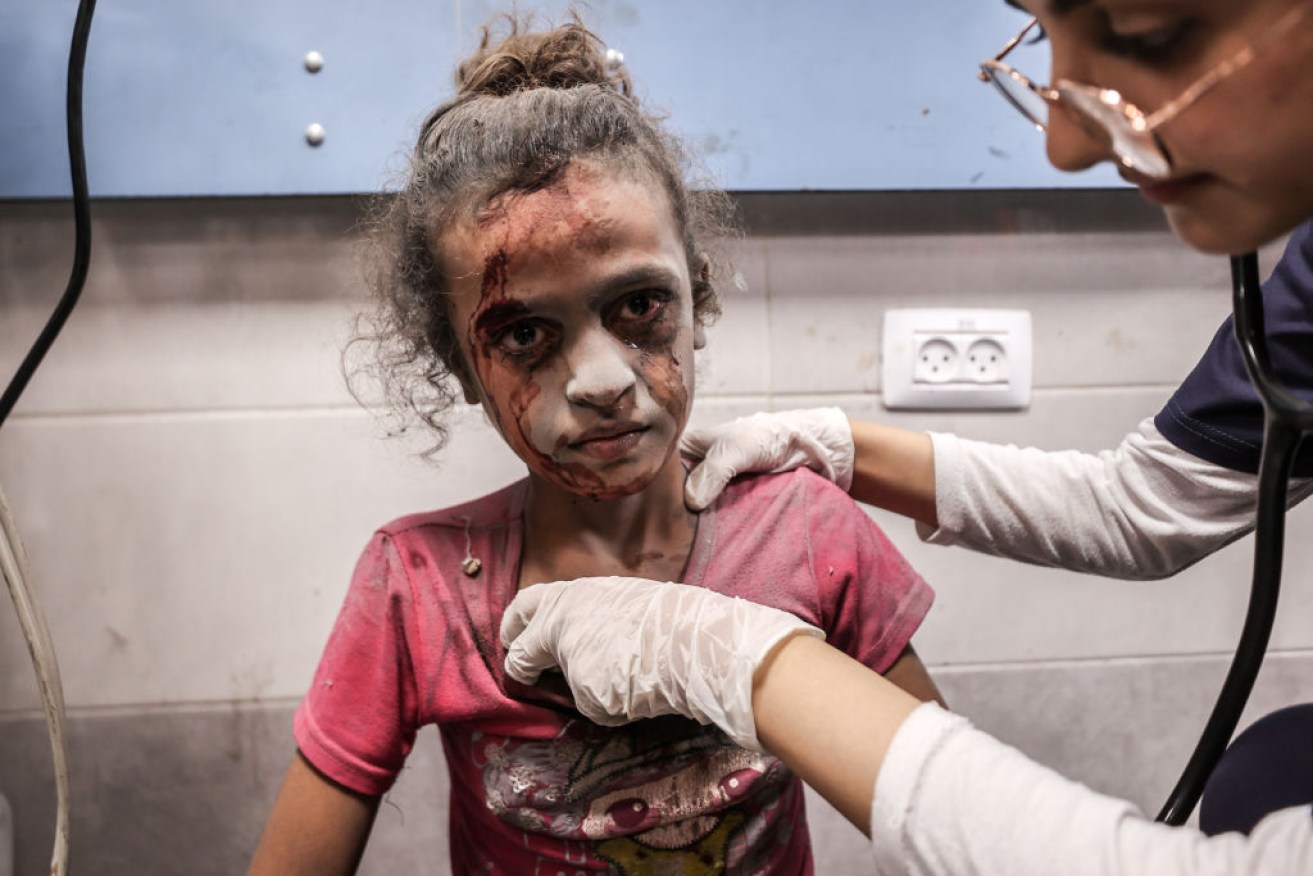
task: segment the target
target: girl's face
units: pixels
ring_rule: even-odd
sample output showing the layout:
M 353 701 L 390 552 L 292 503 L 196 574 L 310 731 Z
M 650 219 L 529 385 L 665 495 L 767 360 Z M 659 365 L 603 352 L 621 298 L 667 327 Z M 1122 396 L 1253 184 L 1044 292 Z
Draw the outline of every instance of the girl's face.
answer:
M 1052 81 L 1064 79 L 1118 90 L 1124 98 L 1148 114 L 1172 100 L 1210 70 L 1236 55 L 1248 44 L 1262 43 L 1252 63 L 1230 76 L 1157 131 L 1173 166 L 1170 181 L 1156 184 L 1125 169 L 1120 173 L 1150 200 L 1162 205 L 1175 232 L 1187 243 L 1205 252 L 1236 253 L 1253 249 L 1313 217 L 1313 10 L 1282 37 L 1261 42 L 1287 12 L 1306 0 L 1023 0 L 1017 4 L 1037 16 L 1052 46 Z M 1050 161 L 1061 170 L 1078 170 L 1114 157 L 1064 108 L 1051 110 L 1047 145 Z
M 543 188 L 500 196 L 474 221 L 455 226 L 436 241 L 450 292 L 449 310 L 469 373 L 461 375 L 467 401 L 481 403 L 499 432 L 534 475 L 567 492 L 604 500 L 629 495 L 646 488 L 666 465 L 679 465 L 676 450 L 692 403 L 695 330 L 690 275 L 682 238 L 663 190 L 603 164 L 575 160 Z

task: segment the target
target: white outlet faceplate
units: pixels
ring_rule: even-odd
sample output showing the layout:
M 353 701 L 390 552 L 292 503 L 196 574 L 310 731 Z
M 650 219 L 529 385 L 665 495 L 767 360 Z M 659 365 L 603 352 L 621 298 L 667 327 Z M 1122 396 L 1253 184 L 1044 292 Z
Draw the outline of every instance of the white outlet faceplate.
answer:
M 898 309 L 885 311 L 882 353 L 882 393 L 887 409 L 1017 409 L 1029 406 L 1032 381 L 1032 336 L 1030 312 L 1016 310 L 943 309 Z

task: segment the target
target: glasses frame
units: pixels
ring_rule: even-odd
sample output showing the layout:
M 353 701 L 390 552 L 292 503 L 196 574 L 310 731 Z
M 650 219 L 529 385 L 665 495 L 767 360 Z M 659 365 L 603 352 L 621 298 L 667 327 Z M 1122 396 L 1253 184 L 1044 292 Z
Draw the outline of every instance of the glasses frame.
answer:
M 1038 17 L 1032 17 L 1022 28 L 994 57 L 981 62 L 977 75 L 982 82 L 992 84 L 1008 102 L 1041 131 L 1047 130 L 1047 121 L 1038 118 L 1012 95 L 999 80 L 1000 74 L 1033 93 L 1050 106 L 1060 105 L 1072 112 L 1082 122 L 1107 138 L 1108 144 L 1122 166 L 1150 177 L 1165 178 L 1171 174 L 1171 161 L 1155 131 L 1181 114 L 1214 87 L 1253 61 L 1259 48 L 1281 37 L 1305 16 L 1309 3 L 1300 2 L 1283 16 L 1261 40 L 1248 43 L 1228 58 L 1215 66 L 1171 100 L 1152 113 L 1146 113 L 1125 99 L 1116 90 L 1059 79 L 1051 86 L 1039 85 L 1004 60 L 1038 24 Z M 1083 105 L 1083 101 L 1093 101 L 1113 112 L 1096 115 Z M 1134 152 L 1126 147 L 1132 142 L 1140 152 Z

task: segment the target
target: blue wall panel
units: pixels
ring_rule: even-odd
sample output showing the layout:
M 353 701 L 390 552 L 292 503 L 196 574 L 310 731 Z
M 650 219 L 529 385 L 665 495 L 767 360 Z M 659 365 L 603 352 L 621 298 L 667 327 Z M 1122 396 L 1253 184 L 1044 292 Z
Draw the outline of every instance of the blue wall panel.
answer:
M 1023 19 L 999 0 L 594 0 L 586 14 L 589 24 L 624 54 L 641 93 L 690 142 L 722 185 L 735 190 L 1036 188 L 1120 185 L 1109 169 L 1073 176 L 1058 174 L 1044 163 L 1042 138 L 974 77 L 976 61 L 998 49 Z M 98 196 L 256 195 L 360 192 L 386 186 L 425 111 L 450 93 L 455 61 L 476 42 L 478 25 L 509 5 L 488 0 L 234 0 L 100 0 L 91 36 L 85 97 L 90 186 Z M 62 95 L 75 0 L 8 0 L 0 12 L 0 198 L 52 197 L 68 194 Z M 328 137 L 319 149 L 307 146 L 303 130 L 313 121 L 324 125 Z M 310 75 L 301 60 L 313 48 L 327 59 L 321 73 Z M 552 0 L 534 7 L 555 15 L 567 4 Z M 1042 48 L 1029 54 L 1042 64 Z

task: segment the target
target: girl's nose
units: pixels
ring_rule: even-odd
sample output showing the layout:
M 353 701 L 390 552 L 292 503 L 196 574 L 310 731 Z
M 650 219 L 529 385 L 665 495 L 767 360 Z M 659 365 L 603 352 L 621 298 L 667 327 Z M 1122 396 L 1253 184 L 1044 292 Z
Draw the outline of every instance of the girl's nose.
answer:
M 598 331 L 579 340 L 569 358 L 570 374 L 565 390 L 566 398 L 570 403 L 598 408 L 614 408 L 636 385 L 636 376 L 630 361 L 633 351 L 608 333 Z

